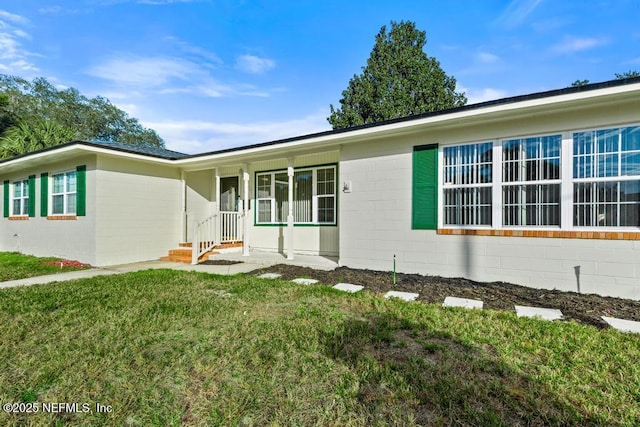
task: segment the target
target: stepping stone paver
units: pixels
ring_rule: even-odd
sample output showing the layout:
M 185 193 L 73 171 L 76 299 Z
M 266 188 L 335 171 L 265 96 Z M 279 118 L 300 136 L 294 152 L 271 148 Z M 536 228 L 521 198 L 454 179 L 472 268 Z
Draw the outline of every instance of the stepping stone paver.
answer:
M 600 317 L 612 327 L 622 332 L 640 333 L 640 322 L 603 316 Z
M 303 285 L 309 285 L 318 283 L 318 280 L 314 279 L 304 278 L 297 278 L 292 280 L 292 282 Z
M 516 305 L 515 308 L 518 317 L 539 318 L 545 320 L 556 320 L 560 319 L 564 316 L 561 311 L 556 309 L 544 308 L 538 307 L 520 306 Z
M 479 300 L 470 299 L 464 298 L 453 297 L 447 296 L 443 303 L 443 307 L 460 307 L 470 309 L 478 309 L 482 310 L 483 306 L 483 301 Z
M 414 293 L 395 291 L 389 291 L 384 295 L 387 299 L 392 297 L 401 299 L 407 301 L 414 301 L 419 295 L 420 294 Z
M 365 287 L 360 285 L 355 285 L 347 283 L 339 283 L 332 287 L 332 288 L 346 292 L 353 293 L 360 291 Z
M 281 277 L 282 275 L 278 273 L 266 273 L 259 275 L 258 278 L 271 279 L 276 279 Z

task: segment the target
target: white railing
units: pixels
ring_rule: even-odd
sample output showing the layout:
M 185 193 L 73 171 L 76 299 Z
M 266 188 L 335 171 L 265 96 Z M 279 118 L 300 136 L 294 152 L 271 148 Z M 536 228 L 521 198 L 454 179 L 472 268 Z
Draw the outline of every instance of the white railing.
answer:
M 239 213 L 235 211 L 220 211 L 220 243 L 233 243 L 241 241 L 241 225 L 239 219 Z
M 238 242 L 242 240 L 242 230 L 239 212 L 222 212 L 222 211 L 208 217 L 200 222 L 195 222 L 192 235 L 192 264 L 196 265 L 200 257 L 212 249 L 218 244 Z

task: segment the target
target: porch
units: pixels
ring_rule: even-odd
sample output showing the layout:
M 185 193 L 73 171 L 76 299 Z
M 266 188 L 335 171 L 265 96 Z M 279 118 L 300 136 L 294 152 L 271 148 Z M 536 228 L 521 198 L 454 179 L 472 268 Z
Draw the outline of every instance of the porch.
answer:
M 175 260 L 197 264 L 216 252 L 235 251 L 247 258 L 251 251 L 278 252 L 290 261 L 301 255 L 338 256 L 339 240 L 337 220 L 338 184 L 337 167 L 339 151 L 265 159 L 257 159 L 244 163 L 237 163 L 230 159 L 219 163 L 214 167 L 208 162 L 191 166 L 189 170 L 181 170 L 182 194 L 182 243 L 168 254 Z M 188 261 L 189 249 L 192 255 Z

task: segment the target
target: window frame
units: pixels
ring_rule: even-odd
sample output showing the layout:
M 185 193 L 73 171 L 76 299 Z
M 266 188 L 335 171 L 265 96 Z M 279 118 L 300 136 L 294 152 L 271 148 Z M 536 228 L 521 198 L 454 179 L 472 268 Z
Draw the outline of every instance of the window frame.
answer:
M 67 170 L 51 173 L 48 180 L 49 191 L 48 202 L 49 200 L 48 216 L 56 217 L 57 216 L 78 216 L 78 169 L 73 169 L 71 170 Z M 63 176 L 63 192 L 54 192 L 56 177 L 61 175 Z M 68 180 L 68 176 L 72 174 L 75 176 L 75 191 L 67 191 Z M 62 205 L 63 207 L 62 212 L 54 212 L 55 206 L 54 199 L 57 197 L 62 197 Z M 69 196 L 75 195 L 75 200 L 73 208 L 73 212 L 69 210 Z
M 444 185 L 445 169 L 444 152 L 447 147 L 458 146 L 486 142 L 490 139 L 481 139 L 474 141 L 466 141 L 453 144 L 441 145 L 438 164 L 440 181 L 438 185 L 439 196 L 438 211 L 438 228 L 449 230 L 463 229 L 480 230 L 503 230 L 508 232 L 537 231 L 608 232 L 640 232 L 640 226 L 592 226 L 574 225 L 575 212 L 574 189 L 576 184 L 604 182 L 629 182 L 640 181 L 640 175 L 622 175 L 623 171 L 628 171 L 630 166 L 623 166 L 623 154 L 640 154 L 640 149 L 622 151 L 623 146 L 622 134 L 624 129 L 640 127 L 639 123 L 625 123 L 625 124 L 584 128 L 559 130 L 545 133 L 508 136 L 492 139 L 493 145 L 493 180 L 490 184 L 492 188 L 492 226 L 476 225 L 461 225 L 445 224 L 445 208 L 444 189 L 453 187 Z M 503 181 L 503 143 L 512 140 L 556 136 L 560 136 L 560 162 L 558 179 L 544 179 L 533 181 Z M 521 185 L 559 184 L 560 216 L 559 225 L 523 225 L 519 226 L 503 225 L 503 197 L 502 190 L 504 186 Z M 586 132 L 608 131 L 618 129 L 618 175 L 597 177 L 574 178 L 574 135 Z M 622 205 L 624 201 L 618 196 L 618 205 Z
M 11 185 L 10 202 L 10 217 L 29 217 L 29 206 L 33 201 L 30 200 L 30 181 L 27 177 L 23 179 L 19 179 L 12 181 Z M 21 184 L 21 196 L 17 197 L 15 195 L 16 184 Z M 21 209 L 21 213 L 15 213 L 16 201 L 20 202 Z M 28 203 L 23 203 L 26 201 Z
M 502 228 L 509 229 L 558 229 L 562 228 L 563 217 L 562 214 L 562 197 L 563 175 L 562 164 L 564 156 L 562 148 L 564 139 L 562 131 L 561 133 L 553 133 L 504 138 L 499 141 L 501 146 L 500 167 L 501 176 L 500 183 L 501 202 L 500 207 L 502 213 L 500 217 Z M 526 211 L 527 207 L 538 207 L 552 204 L 539 201 L 534 204 L 527 204 L 527 190 L 525 190 L 525 200 L 518 203 L 506 204 L 504 195 L 507 187 L 520 187 L 521 191 L 525 187 L 536 187 L 540 190 L 542 186 L 557 186 L 558 190 L 558 224 L 511 224 L 505 225 L 505 220 L 507 216 L 505 213 L 507 206 L 517 207 L 519 206 Z M 540 150 L 541 155 L 536 157 L 527 157 L 515 159 L 505 159 L 505 147 L 509 142 L 516 141 L 525 141 L 532 139 L 552 138 L 557 136 L 559 140 L 558 153 L 557 157 L 544 156 Z M 528 179 L 519 175 L 518 179 L 510 180 L 505 179 L 505 171 L 507 163 L 516 164 L 522 169 L 522 164 L 526 164 L 529 162 L 537 162 L 541 163 L 547 159 L 555 159 L 556 157 L 559 161 L 558 168 L 558 178 L 544 178 Z M 541 173 L 541 167 L 538 166 L 536 172 Z M 525 223 L 529 217 L 525 212 Z M 521 175 L 521 170 L 516 174 Z M 525 167 L 526 172 L 530 171 Z M 525 153 L 528 148 L 524 148 Z M 538 196 L 537 191 L 534 195 Z
M 617 184 L 616 194 L 617 198 L 615 202 L 609 203 L 604 203 L 604 205 L 615 205 L 617 209 L 617 222 L 620 223 L 620 207 L 625 204 L 621 199 L 620 194 L 620 189 L 622 184 L 628 182 L 640 182 L 640 174 L 635 175 L 623 174 L 623 157 L 625 154 L 640 155 L 640 149 L 623 151 L 623 145 L 622 134 L 624 129 L 629 128 L 637 128 L 640 133 L 640 124 L 624 124 L 616 126 L 604 126 L 586 129 L 577 130 L 570 132 L 571 145 L 571 154 L 572 162 L 570 182 L 571 186 L 571 208 L 572 218 L 571 225 L 573 229 L 583 231 L 592 231 L 596 232 L 603 231 L 639 231 L 640 225 L 636 226 L 606 225 L 602 226 L 594 225 L 576 225 L 577 219 L 576 206 L 580 205 L 587 206 L 587 203 L 576 203 L 574 198 L 576 186 L 583 184 L 591 184 L 597 189 L 597 184 Z M 612 131 L 617 129 L 618 133 L 617 149 L 614 151 L 606 151 L 601 153 L 595 150 L 590 153 L 575 153 L 575 143 L 576 135 L 590 132 L 594 133 Z M 597 176 L 592 173 L 592 176 L 584 177 L 575 177 L 575 161 L 576 157 L 581 157 L 585 158 L 591 153 L 592 161 L 600 156 L 609 156 L 613 155 L 617 156 L 617 166 L 615 175 L 609 175 Z M 594 140 L 593 145 L 598 144 Z
M 337 196 L 338 190 L 337 174 L 338 168 L 336 163 L 331 164 L 299 167 L 294 167 L 294 186 L 296 177 L 306 172 L 311 172 L 312 176 L 311 191 L 311 221 L 295 221 L 295 205 L 294 208 L 294 226 L 333 226 L 337 225 Z M 276 175 L 287 175 L 287 186 L 288 182 L 287 168 L 281 169 L 255 172 L 255 202 L 254 225 L 259 226 L 263 226 L 286 225 L 288 212 L 282 211 L 280 220 L 278 220 L 278 213 L 279 209 L 285 209 L 284 202 L 282 207 L 278 209 L 276 194 Z M 333 170 L 333 194 L 318 194 L 318 170 L 329 169 Z M 319 198 L 333 198 L 333 221 L 329 222 L 323 222 L 319 221 Z M 268 202 L 270 221 L 261 221 L 261 213 L 260 206 Z M 268 193 L 265 197 L 263 192 L 266 192 L 266 187 L 260 185 L 260 178 L 268 175 L 270 180 Z M 296 200 L 296 191 L 294 188 L 294 204 Z
M 440 154 L 442 167 L 441 169 L 442 173 L 440 181 L 442 189 L 439 199 L 441 200 L 442 208 L 441 212 L 442 216 L 442 226 L 456 228 L 491 228 L 493 219 L 493 191 L 490 191 L 491 202 L 489 206 L 490 212 L 489 224 L 446 224 L 447 212 L 447 207 L 452 206 L 446 204 L 447 199 L 446 190 L 493 188 L 494 170 L 495 166 L 493 157 L 496 153 L 493 149 L 494 141 L 489 140 L 472 142 L 442 146 L 440 150 Z M 447 148 L 456 147 L 479 146 L 491 144 L 491 154 L 492 158 L 490 163 L 484 162 L 464 163 L 448 165 L 445 164 Z M 475 166 L 474 175 L 480 176 L 480 170 L 482 165 L 491 165 L 491 174 L 488 182 L 466 182 L 468 183 L 449 182 L 449 176 L 453 177 L 457 176 L 455 169 L 463 168 L 471 165 Z M 477 203 L 471 207 L 480 208 L 485 204 Z M 457 204 L 453 207 L 461 208 Z M 460 157 L 460 153 L 458 153 L 458 158 Z M 460 217 L 460 214 L 455 215 Z

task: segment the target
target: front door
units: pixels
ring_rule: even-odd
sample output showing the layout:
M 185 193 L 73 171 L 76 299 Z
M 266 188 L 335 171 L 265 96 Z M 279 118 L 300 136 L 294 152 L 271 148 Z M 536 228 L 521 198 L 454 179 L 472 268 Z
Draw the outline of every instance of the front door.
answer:
M 226 177 L 220 178 L 220 211 L 225 212 L 235 212 L 238 210 L 239 184 L 239 180 L 237 176 L 235 177 Z

